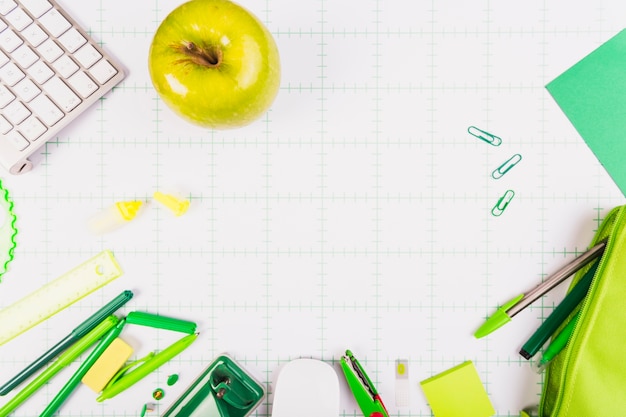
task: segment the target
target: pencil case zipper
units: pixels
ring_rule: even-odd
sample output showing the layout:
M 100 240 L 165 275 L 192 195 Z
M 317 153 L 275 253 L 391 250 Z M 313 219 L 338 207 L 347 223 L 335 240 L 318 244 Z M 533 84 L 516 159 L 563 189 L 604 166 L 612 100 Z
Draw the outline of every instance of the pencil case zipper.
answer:
M 580 346 L 588 338 L 592 324 L 589 316 L 595 313 L 595 319 L 599 312 L 590 310 L 601 308 L 597 299 L 598 292 L 608 290 L 601 286 L 612 284 L 613 277 L 605 276 L 612 270 L 607 270 L 607 264 L 612 261 L 611 256 L 618 257 L 620 253 L 615 254 L 618 250 L 626 247 L 620 243 L 619 235 L 624 233 L 625 214 L 626 206 L 620 206 L 610 211 L 596 233 L 590 247 L 606 239 L 605 250 L 598 260 L 599 264 L 588 291 L 579 308 L 580 314 L 575 325 L 574 330 L 564 350 L 556 357 L 547 370 L 540 406 L 540 417 L 592 417 L 601 414 L 594 414 L 602 411 L 597 409 L 590 414 L 577 414 L 581 412 L 589 412 L 576 409 L 577 405 L 572 405 L 572 393 L 581 376 L 578 374 L 586 370 L 581 368 L 581 364 L 596 352 L 586 352 L 582 349 L 587 348 L 587 344 Z M 569 288 L 571 290 L 593 263 L 577 272 Z M 623 250 L 623 259 L 626 264 L 626 250 Z M 624 374 L 624 387 L 626 387 L 626 374 Z M 593 408 L 593 399 L 591 399 L 589 407 Z M 593 397 L 590 392 L 584 397 Z M 626 327 L 623 332 L 626 336 Z M 572 319 L 576 312 L 569 318 Z M 626 274 L 624 280 L 626 286 Z

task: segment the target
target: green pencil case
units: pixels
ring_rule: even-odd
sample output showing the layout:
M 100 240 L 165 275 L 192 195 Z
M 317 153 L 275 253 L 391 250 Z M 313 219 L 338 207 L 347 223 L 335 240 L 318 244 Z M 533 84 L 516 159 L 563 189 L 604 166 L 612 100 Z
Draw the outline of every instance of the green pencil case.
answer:
M 615 417 L 626 416 L 626 226 L 626 206 L 619 206 L 610 211 L 601 224 L 590 247 L 606 239 L 606 246 L 599 260 L 599 264 L 585 298 L 577 310 L 570 317 L 580 311 L 574 330 L 565 348 L 549 364 L 546 373 L 539 411 L 540 417 Z M 590 267 L 587 266 L 576 273 L 570 286 L 570 291 Z

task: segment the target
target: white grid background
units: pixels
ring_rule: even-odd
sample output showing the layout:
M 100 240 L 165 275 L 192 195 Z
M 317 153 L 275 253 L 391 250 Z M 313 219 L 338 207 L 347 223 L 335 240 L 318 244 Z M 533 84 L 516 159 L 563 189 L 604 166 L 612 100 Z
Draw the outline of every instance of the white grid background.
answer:
M 541 381 L 516 351 L 563 294 L 560 288 L 488 338 L 475 340 L 471 334 L 497 306 L 530 287 L 586 247 L 600 219 L 624 198 L 546 91 L 544 85 L 622 29 L 626 4 L 619 1 L 382 1 L 288 1 L 284 0 L 240 1 L 266 23 L 279 45 L 283 70 L 280 92 L 270 112 L 249 128 L 213 132 L 191 126 L 171 113 L 153 91 L 147 71 L 147 51 L 156 26 L 181 0 L 61 2 L 129 70 L 126 80 L 47 146 L 35 171 L 21 177 L 0 176 L 14 199 L 19 231 L 15 259 L 0 285 L 0 306 L 9 304 L 106 248 L 113 250 L 125 273 L 120 279 L 0 348 L 0 377 L 8 379 L 124 288 L 136 292 L 125 311 L 142 310 L 197 321 L 202 335 L 192 347 L 128 391 L 99 405 L 90 391 L 81 386 L 61 409 L 62 416 L 136 416 L 158 385 L 166 389 L 166 397 L 158 404 L 161 413 L 215 356 L 227 351 L 265 384 L 269 394 L 255 415 L 271 416 L 272 392 L 280 365 L 299 357 L 315 357 L 336 366 L 342 389 L 341 416 L 361 416 L 336 363 L 346 347 L 352 349 L 370 373 L 393 416 L 432 416 L 418 382 L 469 359 L 475 363 L 499 417 L 519 415 L 519 409 L 539 401 Z M 152 202 L 134 222 L 113 233 L 94 238 L 86 229 L 85 219 L 117 201 L 135 199 L 149 201 L 155 190 L 179 193 L 191 200 L 190 212 L 179 218 Z M 122 334 L 139 355 L 172 343 L 171 334 L 132 328 Z M 14 413 L 30 417 L 45 407 L 76 366 L 68 368 Z M 400 357 L 409 360 L 411 406 L 398 409 L 394 403 L 394 362 Z M 471 124 L 504 138 L 501 147 L 491 147 L 466 133 Z M 491 171 L 516 152 L 523 156 L 522 162 L 498 181 L 491 178 Z M 491 208 L 508 188 L 517 193 L 501 217 L 492 217 Z M 164 383 L 170 373 L 180 373 L 180 383 L 170 388 Z

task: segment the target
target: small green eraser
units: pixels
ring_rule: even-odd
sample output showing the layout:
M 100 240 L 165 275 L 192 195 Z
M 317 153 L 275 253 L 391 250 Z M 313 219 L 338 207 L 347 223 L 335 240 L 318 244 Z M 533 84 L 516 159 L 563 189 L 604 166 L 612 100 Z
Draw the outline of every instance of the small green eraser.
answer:
M 82 382 L 95 392 L 100 393 L 117 372 L 118 372 L 132 354 L 133 348 L 126 343 L 121 338 L 116 338 L 96 361 L 82 379 Z
M 491 417 L 496 413 L 475 367 L 471 361 L 467 361 L 455 367 L 420 382 L 420 384 L 435 417 Z

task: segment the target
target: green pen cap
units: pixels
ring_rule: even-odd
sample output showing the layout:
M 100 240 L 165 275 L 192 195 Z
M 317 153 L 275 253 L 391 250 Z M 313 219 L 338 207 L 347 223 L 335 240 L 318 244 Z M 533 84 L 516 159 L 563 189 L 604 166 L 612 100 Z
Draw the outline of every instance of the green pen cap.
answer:
M 487 320 L 474 334 L 475 338 L 481 338 L 489 334 L 511 321 L 511 317 L 507 314 L 507 310 L 508 310 L 520 301 L 524 296 L 524 294 L 521 294 L 506 303 L 501 307 L 490 317 Z
M 180 332 L 188 334 L 192 334 L 196 333 L 196 323 L 190 321 L 173 318 L 140 311 L 133 311 L 128 314 L 126 320 L 128 324 L 132 324 Z

